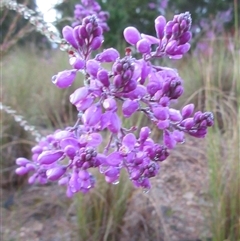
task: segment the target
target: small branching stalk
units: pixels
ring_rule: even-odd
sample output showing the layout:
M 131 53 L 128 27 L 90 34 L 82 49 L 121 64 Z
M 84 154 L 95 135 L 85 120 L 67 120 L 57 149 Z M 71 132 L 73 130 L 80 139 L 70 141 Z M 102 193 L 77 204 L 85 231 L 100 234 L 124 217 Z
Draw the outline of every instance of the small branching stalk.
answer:
M 0 110 L 1 110 L 13 117 L 16 123 L 18 123 L 24 130 L 29 132 L 34 138 L 35 136 L 35 141 L 38 142 L 40 141 L 42 137 L 40 133 L 37 131 L 35 126 L 28 124 L 28 123 L 24 118 L 23 116 L 17 114 L 17 111 L 12 109 L 11 107 L 7 106 L 0 102 Z

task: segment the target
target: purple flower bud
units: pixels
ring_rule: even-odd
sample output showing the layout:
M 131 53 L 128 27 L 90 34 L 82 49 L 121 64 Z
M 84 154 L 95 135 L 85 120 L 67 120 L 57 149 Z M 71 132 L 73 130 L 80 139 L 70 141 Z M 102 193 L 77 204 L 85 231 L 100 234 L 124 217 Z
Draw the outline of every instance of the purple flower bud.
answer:
M 87 23 L 85 27 L 88 34 L 89 35 L 91 35 L 94 29 L 94 27 L 93 23 Z
M 88 94 L 88 89 L 85 87 L 81 87 L 74 91 L 74 93 L 70 95 L 70 102 L 75 105 L 76 104 L 80 101 L 86 98 Z
M 21 166 L 22 167 L 18 167 L 15 171 L 16 174 L 19 175 L 24 175 L 29 172 L 28 168 Z
M 72 193 L 76 193 L 76 192 L 80 191 L 81 187 L 81 185 L 79 181 L 78 173 L 77 171 L 73 171 L 73 172 L 69 181 L 69 186 Z
M 184 141 L 184 132 L 178 130 L 174 130 L 172 134 L 173 137 L 176 142 L 183 143 Z
M 183 119 L 190 117 L 192 115 L 194 108 L 194 104 L 189 104 L 185 106 L 184 106 L 181 112 Z
M 26 169 L 27 167 L 28 171 L 32 171 L 36 170 L 36 166 L 32 163 L 28 163 L 27 165 L 26 163 Z
M 129 117 L 138 110 L 139 106 L 139 105 L 138 101 L 134 100 L 130 100 L 128 99 L 125 101 L 124 102 L 122 106 L 122 110 L 124 117 L 128 117 L 127 118 Z
M 106 182 L 111 183 L 117 183 L 115 182 L 119 179 L 120 173 L 119 168 L 114 167 L 110 167 L 105 171 L 104 175 L 105 173 L 105 178 Z
M 214 116 L 212 112 L 205 112 L 207 124 L 208 127 L 213 126 L 214 122 Z
M 36 173 L 34 174 L 30 177 L 29 176 L 28 182 L 30 185 L 34 183 L 35 183 L 35 182 L 37 178 L 37 174 Z
M 104 100 L 103 105 L 104 108 L 109 111 L 111 110 L 116 111 L 117 109 L 117 104 L 114 98 L 108 98 Z
M 173 55 L 182 55 L 188 52 L 191 46 L 189 43 L 185 43 L 185 44 L 177 46 L 174 51 Z
M 178 43 L 180 45 L 182 45 L 190 41 L 192 37 L 192 33 L 189 31 L 186 32 L 179 38 Z
M 170 39 L 172 35 L 173 31 L 172 32 L 172 28 L 174 24 L 174 22 L 172 21 L 171 21 L 167 22 L 167 23 L 164 30 L 165 30 L 165 35 L 167 39 Z
M 86 71 L 91 75 L 95 77 L 97 76 L 98 71 L 100 67 L 100 63 L 97 61 L 93 59 L 91 59 L 87 61 L 86 66 Z
M 164 120 L 162 120 L 158 121 L 157 126 L 159 129 L 163 130 L 169 127 L 169 123 L 170 124 L 168 119 Z
M 86 110 L 82 117 L 84 124 L 91 126 L 93 126 L 97 124 L 100 120 L 101 119 L 102 111 L 101 106 L 96 104 L 94 104 Z
M 169 97 L 165 96 L 161 97 L 161 98 L 159 102 L 159 104 L 163 106 L 163 107 L 167 107 L 170 103 L 170 101 Z
M 31 162 L 27 159 L 22 157 L 16 159 L 16 164 L 20 166 L 25 166 L 29 163 Z
M 202 120 L 203 113 L 201 111 L 197 111 L 194 115 L 194 117 L 193 117 L 195 122 L 198 123 Z
M 167 81 L 163 83 L 162 90 L 163 94 L 167 94 L 169 92 L 170 88 L 170 86 L 171 82 L 169 81 Z M 170 95 L 169 97 L 171 97 Z
M 118 116 L 116 112 L 113 112 L 110 116 L 108 127 L 109 130 L 113 133 L 118 133 L 121 127 L 121 121 Z
M 134 27 L 128 27 L 124 30 L 123 34 L 126 41 L 127 42 L 132 45 L 135 45 L 141 38 L 141 36 L 138 30 Z
M 84 99 L 75 104 L 75 107 L 76 105 L 78 111 L 83 111 L 90 107 L 92 104 L 94 100 L 92 96 L 89 96 Z
M 149 81 L 149 82 L 146 87 L 147 87 L 147 92 L 152 96 L 159 90 L 161 89 L 162 85 L 160 81 Z
M 149 128 L 150 127 L 144 126 L 146 127 L 142 127 L 140 131 L 139 137 L 140 141 L 144 142 L 149 136 L 151 132 Z
M 69 180 L 69 177 L 62 177 L 58 182 L 59 185 L 62 186 L 67 185 Z
M 36 162 L 39 155 L 38 153 L 34 154 L 32 156 L 32 161 Z
M 173 36 L 174 34 L 175 39 L 179 36 L 180 32 L 179 24 L 177 23 L 175 23 L 172 28 Z
M 110 84 L 108 71 L 104 69 L 100 69 L 102 70 L 99 70 L 97 74 L 97 78 L 105 87 L 109 87 Z
M 88 34 L 86 30 L 86 27 L 84 26 L 80 26 L 79 29 L 79 33 L 81 38 L 84 39 L 88 38 L 89 35 Z
M 79 178 L 83 180 L 85 180 L 89 179 L 90 175 L 89 175 L 88 171 L 84 170 L 80 170 L 78 174 Z
M 68 131 L 56 131 L 58 132 L 54 133 L 54 138 L 55 140 L 60 141 L 65 138 L 71 137 L 72 135 L 72 133 Z
M 137 85 L 137 81 L 133 79 L 131 79 L 124 87 L 123 92 L 125 92 L 125 93 L 133 91 L 135 88 L 136 90 Z
M 77 151 L 76 147 L 70 145 L 66 145 L 68 146 L 65 146 L 64 151 L 67 156 L 72 160 L 73 160 L 76 155 Z
M 131 79 L 132 75 L 132 71 L 129 69 L 128 69 L 125 71 L 124 72 L 122 76 L 122 79 L 125 81 L 127 81 Z
M 142 174 L 142 171 L 138 169 L 133 169 L 130 174 L 130 178 L 131 180 L 135 180 L 139 179 Z
M 163 139 L 165 146 L 169 149 L 173 149 L 176 145 L 176 141 L 173 137 L 172 133 L 168 132 L 170 131 L 165 130 L 163 134 Z
M 93 33 L 92 33 L 94 37 L 101 36 L 103 32 L 102 28 L 99 26 L 98 27 L 94 29 Z
M 183 19 L 180 24 L 180 28 L 183 32 L 184 31 L 187 29 L 187 24 L 186 20 Z
M 191 128 L 195 126 L 196 123 L 195 122 L 193 118 L 187 118 L 181 122 L 181 127 L 182 125 L 187 129 L 185 130 L 190 130 Z
M 135 69 L 134 73 L 138 71 L 140 72 L 139 77 L 138 75 L 137 80 L 140 76 L 141 78 L 139 82 L 142 86 L 144 84 L 146 79 L 151 71 L 151 67 L 150 64 L 142 59 L 143 60 L 136 60 L 135 63 Z
M 68 198 L 72 198 L 74 194 L 74 192 L 73 192 L 71 187 L 69 184 L 67 187 L 66 195 Z M 71 183 L 71 185 L 72 185 L 72 184 Z M 76 191 L 75 190 L 75 192 L 76 192 Z
M 57 180 L 66 172 L 66 168 L 61 166 L 57 167 L 55 167 L 47 170 L 46 173 L 48 179 L 52 181 L 56 181 Z
M 99 126 L 97 127 L 102 130 L 103 130 L 110 124 L 110 120 L 112 113 L 112 111 L 106 111 L 106 112 L 102 114 Z
M 103 42 L 103 37 L 101 36 L 100 36 L 93 38 L 93 40 L 91 42 L 90 46 L 92 50 L 96 50 L 100 48 Z
M 73 28 L 69 26 L 65 26 L 62 31 L 62 32 L 64 39 L 76 49 L 78 48 L 78 45 L 76 40 L 74 36 L 73 29 Z
M 120 56 L 119 52 L 115 49 L 113 48 L 109 48 L 105 50 L 101 53 L 96 56 L 96 60 L 100 61 L 101 62 L 113 62 L 117 60 L 117 58 L 121 57 Z
M 135 146 L 136 142 L 136 138 L 134 134 L 132 133 L 127 133 L 129 134 L 125 135 L 122 141 L 122 145 L 126 148 L 124 149 L 127 149 L 127 152 L 129 152 L 133 150 Z
M 61 158 L 63 157 L 64 153 L 63 151 L 59 150 L 57 151 L 45 151 L 39 155 L 39 156 L 37 161 L 41 164 L 51 164 L 57 161 Z
M 171 94 L 170 97 L 172 99 L 176 99 L 180 97 L 182 95 L 184 90 L 182 86 L 180 85 L 179 84 Z
M 173 109 L 174 108 L 170 108 L 169 111 L 169 113 L 170 117 L 169 117 L 171 121 L 176 122 L 178 122 L 182 120 L 182 116 L 179 110 Z
M 76 75 L 76 70 L 67 70 L 60 72 L 56 75 L 52 77 L 52 82 L 59 88 L 66 88 L 70 86 L 71 86 L 75 79 Z
M 79 143 L 77 139 L 72 137 L 66 137 L 68 138 L 64 138 L 60 140 L 59 146 L 63 149 L 67 146 L 71 146 L 77 148 L 75 149 L 79 148 Z
M 116 75 L 113 80 L 113 82 L 114 86 L 118 89 L 122 87 L 123 82 L 122 77 L 121 75 Z
M 73 33 L 73 34 L 77 42 L 79 47 L 81 47 L 85 44 L 84 40 L 81 36 L 79 30 L 80 32 L 80 27 L 82 26 L 76 26 L 75 28 L 74 26 Z
M 34 154 L 37 153 L 39 154 L 40 153 L 44 150 L 43 149 L 40 145 L 38 145 L 34 146 L 31 150 L 33 154 L 34 152 Z
M 157 35 L 158 38 L 161 39 L 164 37 L 164 30 L 166 23 L 166 19 L 162 16 L 160 16 L 156 18 L 155 21 L 155 28 Z
M 95 159 L 98 164 L 98 166 L 106 164 L 106 161 L 107 157 L 105 155 L 101 154 L 98 153 L 96 157 L 95 158 Z M 100 169 L 102 168 L 100 167 L 99 171 L 102 173 Z
M 166 46 L 166 49 L 165 50 L 167 54 L 172 55 L 174 54 L 174 51 L 178 44 L 179 43 L 175 40 L 171 40 L 171 42 L 170 40 Z
M 147 191 L 151 188 L 151 184 L 148 178 L 143 178 L 145 179 L 140 179 L 136 181 L 133 181 L 133 184 L 137 187 L 142 187 Z
M 95 147 L 99 146 L 102 142 L 102 136 L 98 133 L 92 133 L 88 135 L 87 144 L 87 146 L 91 147 Z
M 196 131 L 195 130 L 191 130 L 187 133 L 190 134 L 190 135 L 195 137 L 198 138 L 204 138 L 205 137 L 207 133 L 207 129 L 205 128 L 201 129 L 200 129 Z
M 80 58 L 75 57 L 71 57 L 69 60 L 69 64 L 74 68 L 79 70 L 84 68 L 85 64 L 85 60 L 84 60 Z
M 200 123 L 199 128 L 206 128 L 207 126 L 207 122 L 208 121 L 204 120 Z
M 159 120 L 163 120 L 161 121 L 168 119 L 169 117 L 169 108 L 167 107 L 156 107 L 154 108 L 153 109 L 153 113 L 155 117 Z
M 107 157 L 106 162 L 108 165 L 113 166 L 119 166 L 119 164 L 121 164 L 123 160 L 123 159 L 122 155 L 118 152 L 114 152 L 112 153 Z
M 144 97 L 146 95 L 147 91 L 146 92 L 146 87 L 142 85 L 137 85 L 137 86 L 133 91 L 126 93 L 128 94 L 124 95 L 132 100 L 136 99 L 140 99 Z
M 147 40 L 150 44 L 150 45 L 155 44 L 159 44 L 160 40 L 159 42 L 159 39 L 153 36 L 144 34 L 141 34 L 141 36 L 142 38 Z
M 149 43 L 146 39 L 142 39 L 138 41 L 136 45 L 137 50 L 141 53 L 143 54 L 148 53 L 150 53 L 151 49 L 151 47 Z

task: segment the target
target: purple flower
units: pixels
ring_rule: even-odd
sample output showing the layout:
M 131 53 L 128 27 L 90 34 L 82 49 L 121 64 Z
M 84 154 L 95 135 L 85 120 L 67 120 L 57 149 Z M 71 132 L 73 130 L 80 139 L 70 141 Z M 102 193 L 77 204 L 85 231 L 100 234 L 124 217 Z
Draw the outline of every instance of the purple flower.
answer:
M 130 100 L 128 99 L 125 101 L 124 102 L 122 106 L 122 110 L 124 117 L 127 117 L 128 118 L 134 113 L 138 110 L 139 106 L 138 101 L 134 100 Z
M 122 141 L 122 147 L 120 149 L 121 154 L 124 155 L 128 154 L 134 149 L 136 142 L 136 138 L 134 134 L 130 133 L 125 136 L 124 137 Z
M 73 29 L 73 28 L 69 26 L 65 26 L 62 31 L 62 33 L 65 40 L 66 38 L 67 42 L 68 42 L 76 49 L 78 48 L 78 44 L 74 36 Z
M 84 87 L 80 87 L 82 88 L 78 88 L 77 91 L 76 89 L 74 93 L 70 95 L 70 102 L 75 105 L 76 104 L 80 101 L 81 101 L 87 97 L 89 92 L 88 89 L 89 88 Z
M 110 112 L 109 120 L 108 125 L 108 129 L 113 133 L 118 133 L 121 127 L 121 121 L 116 112 Z
M 136 45 L 137 50 L 141 53 L 143 54 L 148 53 L 150 53 L 151 49 L 151 46 L 149 42 L 145 39 L 142 39 L 138 41 Z
M 106 164 L 110 165 L 108 166 L 114 166 L 112 167 L 118 166 L 122 163 L 123 159 L 122 155 L 118 152 L 114 152 L 112 153 L 108 156 L 106 160 Z
M 159 39 L 163 39 L 164 35 L 164 30 L 166 23 L 166 19 L 162 16 L 160 16 L 156 18 L 155 21 L 155 31 L 156 29 L 157 36 Z
M 120 174 L 119 168 L 114 167 L 110 167 L 105 171 L 104 175 L 105 173 L 105 178 L 106 182 L 113 183 L 113 184 L 117 184 L 118 182 L 118 181 Z
M 132 45 L 138 44 L 137 43 L 141 38 L 140 32 L 134 27 L 128 27 L 124 30 L 123 34 L 126 41 L 127 42 Z
M 61 166 L 57 167 L 55 167 L 47 170 L 46 173 L 48 179 L 52 181 L 56 181 L 57 180 L 66 172 L 66 168 L 65 168 Z
M 82 115 L 82 119 L 85 125 L 92 126 L 96 125 L 100 120 L 101 119 L 102 111 L 101 106 L 96 104 L 94 104 L 91 106 L 85 111 L 83 117 Z
M 60 88 L 65 88 L 71 86 L 76 77 L 77 72 L 83 75 L 83 83 L 79 82 L 79 86 L 70 96 L 69 100 L 78 110 L 76 123 L 63 129 L 59 129 L 42 139 L 32 149 L 32 159 L 19 158 L 15 161 L 18 166 L 15 173 L 22 175 L 33 172 L 28 181 L 31 185 L 35 183 L 45 184 L 50 181 L 58 181 L 58 184 L 66 187 L 66 196 L 71 197 L 78 192 L 86 193 L 95 186 L 96 180 L 89 170 L 94 168 L 104 175 L 106 181 L 112 184 L 118 184 L 121 170 L 125 169 L 134 185 L 147 190 L 151 187 L 150 179 L 156 176 L 160 169 L 161 162 L 167 159 L 170 150 L 180 143 L 184 143 L 185 134 L 200 138 L 205 137 L 209 128 L 214 124 L 214 118 L 211 112 L 194 112 L 194 104 L 189 104 L 183 107 L 181 111 L 172 107 L 184 91 L 183 82 L 175 69 L 157 65 L 158 61 L 152 60 L 167 57 L 177 59 L 181 58 L 190 48 L 189 42 L 192 36 L 190 31 L 191 23 L 191 17 L 188 12 L 176 15 L 169 22 L 162 16 L 158 16 L 154 21 L 156 36 L 141 33 L 134 27 L 127 27 L 123 33 L 125 40 L 132 46 L 125 49 L 125 56 L 121 57 L 117 49 L 111 47 L 100 51 L 104 39 L 103 32 L 109 29 L 106 23 L 109 14 L 102 11 L 100 5 L 94 0 L 82 0 L 81 4 L 77 4 L 74 11 L 75 19 L 74 28 L 67 26 L 63 28 L 63 36 L 67 43 L 66 48 L 69 55 L 69 62 L 73 69 L 60 72 L 53 78 L 53 83 Z M 145 116 L 150 127 L 134 126 L 125 127 L 122 118 L 130 118 L 136 112 Z M 157 127 L 161 137 L 157 142 L 151 136 L 151 127 Z M 132 56 L 134 49 L 138 52 Z M 96 55 L 94 50 L 99 50 Z
M 39 155 L 39 156 L 37 160 L 40 164 L 51 164 L 59 160 L 63 157 L 64 153 L 64 152 L 60 150 L 58 151 L 45 151 Z
M 71 86 L 74 81 L 76 77 L 76 71 L 74 70 L 67 70 L 60 72 L 56 75 L 52 77 L 52 81 L 57 87 L 62 88 L 66 88 L 70 86 Z
M 104 100 L 103 105 L 104 108 L 109 111 L 116 111 L 117 109 L 117 104 L 114 98 L 108 98 Z
M 103 69 L 102 69 L 98 71 L 97 74 L 97 78 L 105 87 L 109 87 L 110 83 L 109 78 L 109 74 L 107 70 Z
M 109 48 L 105 50 L 101 53 L 96 56 L 96 60 L 100 61 L 101 62 L 113 62 L 117 60 L 117 58 L 121 57 L 120 56 L 119 52 L 115 49 L 113 48 Z
M 91 59 L 93 60 L 88 60 L 86 64 L 86 71 L 91 75 L 95 77 L 97 77 L 97 74 L 100 67 L 100 63 L 98 61 Z
M 183 119 L 190 117 L 192 115 L 194 108 L 194 104 L 189 104 L 185 106 L 184 106 L 181 112 Z

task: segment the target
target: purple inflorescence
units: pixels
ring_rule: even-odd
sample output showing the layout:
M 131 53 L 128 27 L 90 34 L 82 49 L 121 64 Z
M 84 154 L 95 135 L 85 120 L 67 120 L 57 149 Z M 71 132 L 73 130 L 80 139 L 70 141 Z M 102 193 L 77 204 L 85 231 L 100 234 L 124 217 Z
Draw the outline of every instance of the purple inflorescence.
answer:
M 178 110 L 170 106 L 184 93 L 183 82 L 175 69 L 154 65 L 151 60 L 167 56 L 174 58 L 181 58 L 189 49 L 191 18 L 189 12 L 177 15 L 169 22 L 162 16 L 157 17 L 155 21 L 156 36 L 141 34 L 135 27 L 129 27 L 124 30 L 124 37 L 129 44 L 135 47 L 141 58 L 137 59 L 131 53 L 131 48 L 127 48 L 125 56 L 121 57 L 119 52 L 113 48 L 106 49 L 92 57 L 94 51 L 100 48 L 103 41 L 103 28 L 95 16 L 88 16 L 82 19 L 82 23 L 74 27 L 66 26 L 63 30 L 64 39 L 73 47 L 69 52 L 69 59 L 72 69 L 59 72 L 52 80 L 55 85 L 60 88 L 67 88 L 75 81 L 78 73 L 83 73 L 85 82 L 70 95 L 70 101 L 79 112 L 76 124 L 63 130 L 58 130 L 39 142 L 32 150 L 32 161 L 19 157 L 16 162 L 19 167 L 16 171 L 20 176 L 30 172 L 34 174 L 28 179 L 31 184 L 36 182 L 44 184 L 50 181 L 58 181 L 59 185 L 67 186 L 67 196 L 71 197 L 78 191 L 85 193 L 94 187 L 96 181 L 90 170 L 95 167 L 104 175 L 107 183 L 118 184 L 121 170 L 125 169 L 134 185 L 148 190 L 151 186 L 150 179 L 158 174 L 161 162 L 169 156 L 170 151 L 179 143 L 184 143 L 185 133 L 198 138 L 206 137 L 208 127 L 212 126 L 214 118 L 211 112 L 194 112 L 194 104 L 189 104 Z M 136 113 L 143 113 L 153 125 L 157 127 L 162 133 L 162 141 L 155 141 L 151 136 L 151 131 L 148 126 L 140 127 L 132 126 L 129 130 L 123 126 L 121 117 L 130 118 Z M 92 1 L 81 1 L 86 5 Z
M 94 0 L 81 0 L 81 4 L 77 4 L 75 5 L 74 16 L 74 21 L 72 25 L 74 27 L 82 24 L 82 22 L 84 18 L 89 16 L 94 15 L 97 17 L 99 25 L 101 26 L 103 32 L 109 31 L 109 28 L 107 24 L 107 20 L 109 19 L 109 13 L 101 10 L 101 5 L 100 7 L 99 3 Z

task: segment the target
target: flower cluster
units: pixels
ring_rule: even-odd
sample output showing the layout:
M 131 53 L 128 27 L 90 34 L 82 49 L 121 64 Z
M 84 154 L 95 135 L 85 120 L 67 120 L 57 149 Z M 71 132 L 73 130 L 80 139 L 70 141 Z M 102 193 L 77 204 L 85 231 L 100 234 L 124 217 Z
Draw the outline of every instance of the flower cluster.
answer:
M 75 5 L 74 16 L 74 21 L 72 25 L 74 27 L 82 24 L 82 20 L 86 17 L 89 16 L 94 15 L 97 17 L 99 24 L 104 32 L 107 31 L 109 31 L 109 28 L 107 24 L 107 20 L 109 19 L 109 13 L 101 10 L 101 5 L 100 7 L 99 3 L 94 0 L 81 0 L 81 4 L 77 4 Z
M 73 69 L 60 72 L 51 80 L 59 88 L 67 88 L 75 81 L 78 73 L 82 73 L 84 77 L 84 83 L 70 95 L 70 101 L 79 111 L 77 122 L 73 127 L 68 127 L 64 130 L 59 130 L 48 136 L 32 149 L 33 154 L 32 161 L 22 158 L 17 158 L 17 163 L 20 167 L 16 171 L 20 176 L 34 170 L 34 174 L 29 179 L 29 183 L 39 182 L 43 184 L 49 181 L 58 181 L 60 185 L 67 185 L 67 194 L 70 198 L 75 193 L 80 191 L 85 193 L 94 187 L 95 179 L 89 170 L 96 168 L 104 175 L 107 182 L 114 184 L 118 184 L 121 169 L 125 169 L 134 185 L 148 190 L 151 186 L 150 179 L 158 174 L 160 163 L 166 159 L 177 143 L 183 143 L 185 133 L 202 139 L 207 133 L 207 128 L 213 125 L 213 116 L 211 112 L 194 112 L 194 104 L 189 104 L 178 110 L 171 107 L 171 103 L 179 98 L 184 91 L 183 82 L 176 70 L 152 64 L 152 60 L 166 56 L 173 58 L 181 58 L 189 49 L 191 18 L 188 12 L 174 16 L 173 20 L 167 22 L 163 16 L 157 17 L 155 21 L 156 36 L 141 34 L 135 27 L 127 27 L 123 34 L 126 41 L 135 48 L 142 58 L 136 59 L 131 52 L 131 48 L 127 48 L 125 56 L 121 57 L 119 52 L 112 47 L 101 51 L 92 58 L 93 51 L 99 50 L 103 41 L 102 28 L 95 16 L 89 16 L 83 19 L 82 24 L 73 28 L 69 26 L 64 27 L 63 34 L 66 41 L 71 45 L 72 49 L 69 53 L 69 62 Z M 163 133 L 161 142 L 152 140 L 150 128 L 146 126 L 140 128 L 133 126 L 127 130 L 122 124 L 120 116 L 129 118 L 138 112 L 142 113 Z

